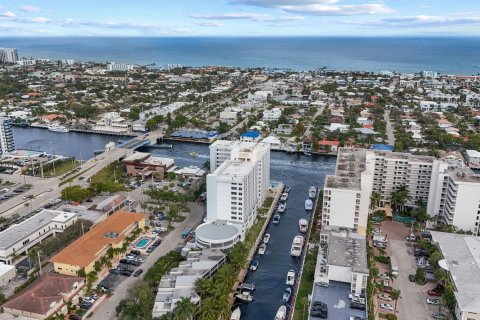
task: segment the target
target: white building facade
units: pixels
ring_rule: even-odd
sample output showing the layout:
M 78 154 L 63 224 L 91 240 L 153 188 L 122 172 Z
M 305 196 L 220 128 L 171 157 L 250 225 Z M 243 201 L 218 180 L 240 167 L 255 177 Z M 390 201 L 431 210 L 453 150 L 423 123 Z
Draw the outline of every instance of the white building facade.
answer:
M 15 150 L 13 135 L 10 118 L 6 117 L 0 117 L 0 155 L 2 155 L 7 152 L 10 152 Z
M 18 59 L 18 52 L 16 48 L 0 48 L 0 62 L 15 63 Z

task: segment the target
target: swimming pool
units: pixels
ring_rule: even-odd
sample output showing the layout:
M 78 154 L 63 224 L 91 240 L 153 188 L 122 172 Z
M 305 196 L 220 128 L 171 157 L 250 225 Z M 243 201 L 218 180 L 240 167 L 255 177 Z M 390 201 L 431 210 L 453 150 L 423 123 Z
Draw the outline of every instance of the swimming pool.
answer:
M 140 249 L 144 248 L 149 244 L 150 240 L 149 238 L 143 238 L 139 240 L 138 240 L 135 245 L 135 248 Z

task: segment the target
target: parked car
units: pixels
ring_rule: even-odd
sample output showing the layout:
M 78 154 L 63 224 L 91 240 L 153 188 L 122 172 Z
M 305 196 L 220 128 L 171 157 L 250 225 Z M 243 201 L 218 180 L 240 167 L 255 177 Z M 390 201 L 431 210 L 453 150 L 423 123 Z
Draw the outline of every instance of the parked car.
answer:
M 381 294 L 377 297 L 381 300 L 388 301 L 392 301 L 392 299 L 389 295 L 385 294 Z
M 138 277 L 139 276 L 143 273 L 143 269 L 140 269 L 140 268 L 136 270 L 133 274 L 134 277 Z
M 366 308 L 365 304 L 355 303 L 351 303 L 350 306 L 351 309 L 363 310 L 367 309 Z
M 448 316 L 442 313 L 433 313 L 432 315 L 433 319 L 438 320 L 447 320 L 448 318 Z
M 407 277 L 409 277 L 409 281 L 411 282 L 415 282 L 415 276 L 411 274 Z
M 406 241 L 408 241 L 412 242 L 416 241 L 416 239 L 414 235 L 413 234 L 409 234 L 411 235 L 406 236 Z
M 383 291 L 386 293 L 387 293 L 391 294 L 393 290 L 393 288 L 389 286 L 385 287 L 384 287 Z
M 394 311 L 394 310 L 391 304 L 387 304 L 384 303 L 380 304 L 380 308 L 385 309 L 383 310 L 393 311 Z
M 426 299 L 427 304 L 435 305 L 439 305 L 440 304 L 440 300 L 438 299 Z
M 438 297 L 442 295 L 442 293 L 438 291 L 430 290 L 426 293 L 428 293 L 428 295 L 432 296 L 436 296 Z

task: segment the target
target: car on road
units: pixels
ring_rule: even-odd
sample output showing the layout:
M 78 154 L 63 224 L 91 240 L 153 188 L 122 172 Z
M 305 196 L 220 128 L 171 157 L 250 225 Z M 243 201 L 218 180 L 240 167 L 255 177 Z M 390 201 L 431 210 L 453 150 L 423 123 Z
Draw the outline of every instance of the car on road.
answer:
M 435 296 L 439 297 L 443 294 L 441 292 L 433 290 L 430 290 L 427 292 L 429 296 Z
M 134 277 L 138 277 L 139 276 L 143 273 L 143 269 L 140 269 L 140 268 L 136 270 L 133 274 Z
M 407 277 L 409 277 L 409 281 L 411 282 L 415 282 L 415 276 L 412 274 L 411 274 Z
M 389 295 L 385 294 L 381 294 L 377 297 L 381 300 L 388 301 L 392 301 L 392 299 Z
M 48 191 L 49 192 L 53 191 L 55 189 L 53 188 L 49 188 Z
M 80 180 L 86 179 L 85 178 L 84 176 L 80 176 L 79 179 Z
M 380 304 L 380 308 L 385 309 L 383 310 L 394 311 L 393 306 L 391 304 L 387 304 L 384 303 Z
M 426 303 L 429 304 L 434 305 L 438 305 L 440 304 L 440 300 L 438 299 L 426 299 Z

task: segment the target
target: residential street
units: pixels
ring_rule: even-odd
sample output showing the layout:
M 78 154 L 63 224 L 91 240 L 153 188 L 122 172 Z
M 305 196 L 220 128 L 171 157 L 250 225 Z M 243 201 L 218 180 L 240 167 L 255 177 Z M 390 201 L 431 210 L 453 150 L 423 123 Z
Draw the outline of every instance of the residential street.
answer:
M 163 240 L 161 245 L 155 250 L 152 253 L 140 267 L 140 268 L 144 269 L 144 274 L 160 257 L 177 248 L 183 246 L 184 243 L 180 236 L 183 230 L 186 228 L 192 229 L 202 222 L 205 212 L 205 206 L 195 203 L 189 203 L 188 206 L 191 210 L 190 214 L 186 218 L 182 223 L 176 224 L 175 230 L 169 233 Z M 93 315 L 90 319 L 99 320 L 115 319 L 116 315 L 115 309 L 119 302 L 126 297 L 128 289 L 140 278 L 128 277 L 118 286 L 111 297 L 106 299 L 93 309 Z
M 385 110 L 384 115 L 384 119 L 386 123 L 386 131 L 388 139 L 388 144 L 393 145 L 395 144 L 395 139 L 393 127 L 392 127 L 390 119 L 390 112 L 389 110 Z

